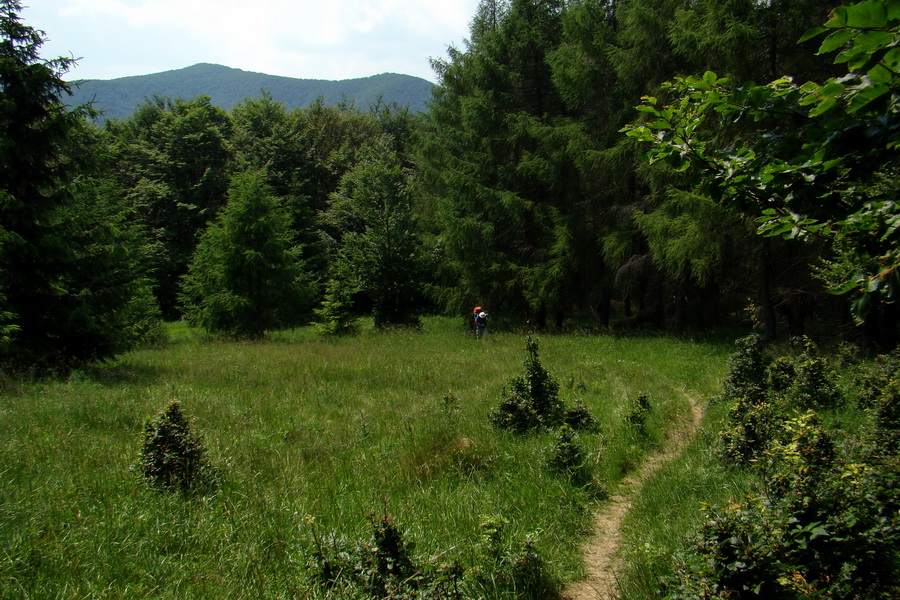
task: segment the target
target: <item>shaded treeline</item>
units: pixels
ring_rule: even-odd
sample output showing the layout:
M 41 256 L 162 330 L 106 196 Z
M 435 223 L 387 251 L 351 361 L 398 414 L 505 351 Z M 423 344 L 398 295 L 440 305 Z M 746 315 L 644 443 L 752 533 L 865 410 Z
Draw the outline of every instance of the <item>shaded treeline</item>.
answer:
M 805 332 L 814 318 L 849 322 L 843 301 L 828 298 L 810 268 L 823 248 L 757 235 L 754 213 L 679 189 L 682 173 L 643 161 L 639 144 L 619 131 L 635 118 L 640 98 L 674 76 L 712 69 L 736 79 L 766 81 L 785 74 L 802 81 L 833 75 L 831 60 L 796 42 L 806 30 L 825 21 L 834 2 L 730 0 L 482 0 L 472 21 L 469 40 L 433 63 L 440 80 L 427 114 L 415 115 L 400 106 L 315 105 L 290 111 L 264 92 L 224 112 L 203 96 L 186 100 L 151 97 L 129 117 L 95 126 L 61 102 L 67 86 L 61 79 L 71 61 L 44 61 L 37 55 L 43 37 L 18 19 L 19 1 L 3 0 L 2 95 L 3 245 L 0 249 L 0 352 L 20 364 L 106 358 L 153 333 L 155 318 L 186 318 L 215 332 L 254 337 L 272 329 L 372 313 L 378 326 L 414 324 L 426 310 L 465 315 L 476 302 L 509 321 L 556 329 L 575 316 L 603 325 L 646 326 L 673 330 L 718 325 L 751 307 L 768 334 Z M 751 137 L 759 134 L 752 122 L 722 135 Z M 327 331 L 346 329 L 333 321 Z

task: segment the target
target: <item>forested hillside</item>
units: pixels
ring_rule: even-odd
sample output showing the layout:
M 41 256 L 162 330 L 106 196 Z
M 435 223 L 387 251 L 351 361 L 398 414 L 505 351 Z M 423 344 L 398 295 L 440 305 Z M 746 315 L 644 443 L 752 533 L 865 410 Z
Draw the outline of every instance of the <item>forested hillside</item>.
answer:
M 146 98 L 129 116 L 96 126 L 88 109 L 67 109 L 66 59 L 46 61 L 38 55 L 42 36 L 16 19 L 17 2 L 6 1 L 7 39 L 4 79 L 5 228 L 3 302 L 5 351 L 23 360 L 109 356 L 123 346 L 83 335 L 66 343 L 60 329 L 92 328 L 90 314 L 110 316 L 125 303 L 129 314 L 187 318 L 214 332 L 258 335 L 314 320 L 333 333 L 361 314 L 372 314 L 379 325 L 412 324 L 426 311 L 464 315 L 476 304 L 490 307 L 495 323 L 559 329 L 576 322 L 601 327 L 689 330 L 755 321 L 768 337 L 840 331 L 874 346 L 895 344 L 893 201 L 896 191 L 894 3 L 862 2 L 868 21 L 828 21 L 832 3 L 813 0 L 778 2 L 484 0 L 472 20 L 470 40 L 433 64 L 439 81 L 424 115 L 395 103 L 292 106 L 268 90 L 223 109 L 208 95 Z M 110 275 L 69 282 L 83 262 L 106 265 Z M 232 262 L 251 253 L 272 272 Z M 149 304 L 126 292 L 126 283 L 156 299 Z M 223 68 L 200 64 L 187 72 L 218 74 Z M 816 35 L 827 21 L 832 31 L 820 48 Z M 91 222 L 71 229 L 66 213 Z M 108 285 L 108 296 L 89 292 Z M 847 43 L 857 50 L 836 55 Z
M 144 101 L 155 96 L 188 99 L 201 95 L 209 96 L 215 106 L 229 110 L 243 100 L 256 97 L 265 92 L 289 108 L 305 108 L 320 98 L 328 105 L 335 105 L 341 102 L 352 102 L 363 108 L 380 100 L 406 106 L 415 113 L 425 111 L 433 84 L 423 79 L 406 75 L 386 73 L 363 78 L 338 81 L 300 79 L 250 72 L 213 64 L 198 64 L 186 68 L 160 73 L 107 80 L 85 80 L 72 83 L 73 94 L 66 102 L 71 106 L 78 106 L 91 102 L 103 119 L 126 118 Z

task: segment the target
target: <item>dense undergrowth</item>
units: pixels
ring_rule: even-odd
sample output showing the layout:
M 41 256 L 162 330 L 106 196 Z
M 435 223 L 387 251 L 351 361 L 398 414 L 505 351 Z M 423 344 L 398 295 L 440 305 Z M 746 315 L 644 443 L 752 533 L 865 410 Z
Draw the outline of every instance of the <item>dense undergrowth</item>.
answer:
M 900 359 L 897 354 L 860 362 L 845 351 L 826 356 L 805 338 L 788 347 L 767 349 L 757 336 L 738 340 L 721 393 L 710 406 L 705 428 L 694 444 L 647 488 L 629 524 L 629 568 L 623 583 L 624 598 L 833 598 L 876 599 L 897 597 L 900 592 L 900 464 L 898 460 L 898 393 L 896 380 Z
M 689 413 L 684 392 L 702 398 L 717 391 L 730 345 L 653 337 L 618 338 L 591 334 L 548 335 L 540 337 L 540 368 L 550 377 L 572 423 L 520 433 L 495 427 L 489 418 L 527 362 L 525 335 L 496 331 L 482 344 L 451 320 L 433 318 L 416 331 L 362 331 L 356 336 L 326 339 L 305 328 L 252 343 L 214 341 L 182 325 L 171 326 L 168 345 L 130 353 L 116 363 L 77 371 L 65 379 L 36 381 L 5 379 L 0 397 L 0 548 L 0 597 L 315 598 L 395 597 L 550 597 L 582 573 L 579 541 L 601 499 L 663 439 L 668 426 Z M 201 486 L 182 485 L 180 460 L 167 460 L 180 451 L 203 459 Z M 649 411 L 636 410 L 642 392 L 649 401 Z

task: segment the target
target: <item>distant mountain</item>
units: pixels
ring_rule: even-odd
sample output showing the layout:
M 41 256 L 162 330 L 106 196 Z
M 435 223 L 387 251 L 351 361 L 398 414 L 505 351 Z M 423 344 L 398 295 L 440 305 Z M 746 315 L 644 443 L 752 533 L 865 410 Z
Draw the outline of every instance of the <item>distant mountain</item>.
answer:
M 383 74 L 362 78 L 337 81 L 299 79 L 245 71 L 219 65 L 202 63 L 186 68 L 154 74 L 105 80 L 83 80 L 73 86 L 74 96 L 66 100 L 68 104 L 74 106 L 93 101 L 95 108 L 103 112 L 102 119 L 126 118 L 146 99 L 156 95 L 187 100 L 203 94 L 208 95 L 215 105 L 229 110 L 236 104 L 247 98 L 259 98 L 265 90 L 277 101 L 284 103 L 288 109 L 306 107 L 321 97 L 326 104 L 336 104 L 343 99 L 352 100 L 357 107 L 365 109 L 380 98 L 385 102 L 409 106 L 413 112 L 424 112 L 434 84 L 424 79 L 402 74 Z

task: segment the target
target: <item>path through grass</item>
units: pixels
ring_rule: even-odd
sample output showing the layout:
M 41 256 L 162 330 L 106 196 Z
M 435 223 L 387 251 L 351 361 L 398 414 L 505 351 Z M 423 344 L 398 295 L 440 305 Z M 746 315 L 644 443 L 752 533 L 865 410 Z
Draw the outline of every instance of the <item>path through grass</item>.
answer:
M 0 597 L 291 598 L 319 594 L 306 569 L 317 538 L 365 539 L 371 532 L 366 515 L 392 513 L 422 560 L 453 561 L 472 568 L 483 520 L 500 515 L 509 521 L 510 539 L 531 538 L 559 583 L 581 576 L 581 559 L 576 542 L 588 529 L 598 498 L 547 469 L 548 434 L 520 437 L 491 429 L 486 418 L 506 381 L 522 369 L 524 335 L 496 332 L 482 345 L 450 319 L 428 319 L 422 332 L 364 332 L 357 337 L 326 341 L 303 329 L 254 344 L 205 341 L 197 332 L 175 326 L 168 346 L 131 353 L 116 364 L 84 370 L 63 381 L 28 383 L 5 381 L 0 408 Z M 600 485 L 612 490 L 664 436 L 665 428 L 690 412 L 682 392 L 701 398 L 716 390 L 729 346 L 650 337 L 625 339 L 584 334 L 540 337 L 541 362 L 560 383 L 560 396 L 568 405 L 579 399 L 598 417 L 603 434 L 582 437 Z M 226 471 L 218 495 L 189 501 L 147 490 L 129 468 L 136 461 L 144 422 L 176 397 L 206 439 L 212 459 Z M 645 437 L 637 435 L 623 422 L 630 401 L 640 390 L 649 393 L 654 406 Z

